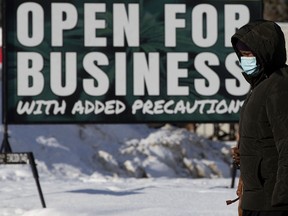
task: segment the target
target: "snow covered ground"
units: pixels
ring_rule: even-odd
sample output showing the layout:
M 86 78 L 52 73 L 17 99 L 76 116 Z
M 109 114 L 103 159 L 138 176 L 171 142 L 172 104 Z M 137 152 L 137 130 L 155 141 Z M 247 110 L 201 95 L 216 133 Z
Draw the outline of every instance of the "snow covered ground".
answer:
M 227 216 L 236 215 L 237 209 L 237 204 L 226 206 L 225 199 L 235 198 L 235 189 L 231 189 L 227 187 L 230 183 L 229 179 L 192 179 L 180 178 L 126 179 L 122 178 L 112 179 L 107 179 L 99 177 L 94 177 L 79 180 L 47 179 L 41 179 L 41 183 L 43 190 L 47 206 L 46 210 L 42 208 L 33 179 L 23 179 L 20 181 L 11 181 L 7 180 L 1 181 L 0 195 L 1 193 L 0 216 L 92 216 L 96 215 L 105 216 L 210 216 Z
M 119 125 L 94 125 L 9 125 L 9 142 L 14 152 L 23 152 L 32 151 L 36 160 L 40 181 L 47 207 L 42 208 L 35 183 L 29 165 L 0 165 L 0 216 L 92 216 L 96 215 L 111 216 L 191 216 L 225 216 L 237 214 L 237 204 L 226 206 L 225 200 L 236 198 L 235 189 L 231 189 L 230 166 L 231 159 L 229 151 L 232 145 L 209 140 L 183 129 L 177 128 L 167 125 L 158 129 L 150 128 L 143 124 L 131 125 L 127 124 Z

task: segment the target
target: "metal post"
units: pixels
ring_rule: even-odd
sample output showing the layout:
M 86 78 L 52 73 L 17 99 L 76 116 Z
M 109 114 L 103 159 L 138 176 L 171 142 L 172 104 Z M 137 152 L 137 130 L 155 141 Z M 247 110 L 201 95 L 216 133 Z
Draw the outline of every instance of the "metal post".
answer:
M 33 153 L 31 152 L 28 153 L 28 154 L 32 172 L 36 183 L 39 195 L 42 205 L 43 208 L 46 208 L 46 204 L 44 198 L 40 184 L 39 179 L 38 171 L 36 165 Z

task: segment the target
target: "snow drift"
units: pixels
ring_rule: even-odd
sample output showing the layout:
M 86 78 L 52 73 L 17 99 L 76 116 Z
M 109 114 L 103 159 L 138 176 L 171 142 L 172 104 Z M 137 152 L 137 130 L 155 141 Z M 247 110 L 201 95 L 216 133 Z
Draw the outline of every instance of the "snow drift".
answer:
M 15 125 L 9 126 L 9 142 L 12 148 L 13 152 L 23 152 L 32 151 L 35 157 L 40 177 L 80 178 L 86 176 L 97 176 L 102 175 L 106 176 L 146 178 L 165 177 L 211 178 L 222 177 L 229 177 L 231 160 L 230 151 L 230 145 L 216 141 L 212 141 L 181 128 L 174 127 L 168 124 L 163 127 L 158 129 L 150 128 L 144 124 L 102 124 L 98 125 Z M 5 179 L 9 178 L 16 179 L 29 174 L 25 174 L 22 168 L 12 170 L 7 167 L 0 169 L 0 179 Z M 18 175 L 20 171 L 23 175 Z

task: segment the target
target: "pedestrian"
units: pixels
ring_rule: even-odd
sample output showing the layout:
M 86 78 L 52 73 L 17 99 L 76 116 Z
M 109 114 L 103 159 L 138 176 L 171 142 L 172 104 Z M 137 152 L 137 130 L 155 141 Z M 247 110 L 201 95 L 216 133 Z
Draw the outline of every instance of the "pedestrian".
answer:
M 240 171 L 243 184 L 242 204 L 243 216 L 288 216 L 288 67 L 286 64 L 286 57 L 285 38 L 281 29 L 275 22 L 264 20 L 258 20 L 249 23 L 238 29 L 231 39 L 233 47 L 239 59 L 239 63 L 243 70 L 243 77 L 251 84 L 251 89 L 246 98 L 241 109 L 239 125 L 239 139 Z

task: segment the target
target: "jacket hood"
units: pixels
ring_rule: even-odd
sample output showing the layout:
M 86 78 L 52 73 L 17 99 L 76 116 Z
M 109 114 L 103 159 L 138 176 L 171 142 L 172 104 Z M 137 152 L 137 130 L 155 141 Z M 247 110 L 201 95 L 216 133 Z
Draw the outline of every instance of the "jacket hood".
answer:
M 252 52 L 256 57 L 257 61 L 260 65 L 261 75 L 268 76 L 275 71 L 285 66 L 286 61 L 286 57 L 285 38 L 283 33 L 281 29 L 275 22 L 264 20 L 260 20 L 251 22 L 238 29 L 231 39 L 232 45 L 240 61 L 240 53 L 236 46 L 236 45 L 239 40 L 247 46 Z M 246 80 L 251 83 L 251 81 L 245 76 Z

